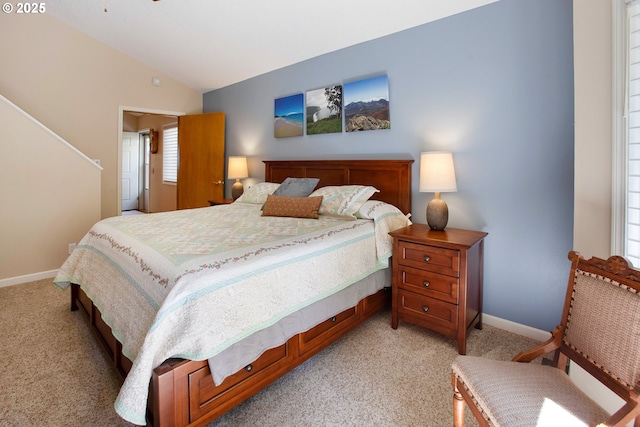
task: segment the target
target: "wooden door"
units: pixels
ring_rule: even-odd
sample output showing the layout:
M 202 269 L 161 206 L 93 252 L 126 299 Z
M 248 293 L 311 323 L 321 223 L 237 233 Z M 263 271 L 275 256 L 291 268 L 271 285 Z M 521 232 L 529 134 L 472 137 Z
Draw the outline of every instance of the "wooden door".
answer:
M 225 134 L 225 114 L 221 112 L 193 115 L 179 116 L 178 133 L 179 159 L 177 185 L 177 209 L 185 209 L 210 206 L 208 200 L 222 200 L 224 195 Z

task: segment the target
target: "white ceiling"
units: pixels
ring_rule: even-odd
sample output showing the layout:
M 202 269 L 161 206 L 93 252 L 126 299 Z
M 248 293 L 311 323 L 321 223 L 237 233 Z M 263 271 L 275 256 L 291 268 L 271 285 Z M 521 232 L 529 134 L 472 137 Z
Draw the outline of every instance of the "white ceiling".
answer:
M 64 0 L 47 2 L 47 13 L 192 88 L 204 92 L 222 87 L 329 52 L 387 35 L 499 0 L 327 0 L 320 1 L 300 0 L 163 0 L 155 2 L 151 0 Z

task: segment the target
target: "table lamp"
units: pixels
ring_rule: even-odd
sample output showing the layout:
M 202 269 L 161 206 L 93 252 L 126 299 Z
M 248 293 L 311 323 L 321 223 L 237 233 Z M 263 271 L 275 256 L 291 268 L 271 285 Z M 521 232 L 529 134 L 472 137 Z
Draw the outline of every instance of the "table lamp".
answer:
M 429 202 L 426 209 L 426 217 L 429 227 L 434 230 L 444 230 L 448 221 L 448 206 L 440 197 L 440 192 L 453 192 L 457 191 L 456 181 L 452 154 L 448 152 L 422 152 L 420 162 L 420 192 L 435 192 L 434 199 Z
M 246 157 L 242 156 L 229 156 L 228 163 L 228 179 L 235 179 L 235 182 L 232 186 L 232 198 L 235 200 L 243 194 L 243 186 L 239 179 L 248 178 L 248 170 Z

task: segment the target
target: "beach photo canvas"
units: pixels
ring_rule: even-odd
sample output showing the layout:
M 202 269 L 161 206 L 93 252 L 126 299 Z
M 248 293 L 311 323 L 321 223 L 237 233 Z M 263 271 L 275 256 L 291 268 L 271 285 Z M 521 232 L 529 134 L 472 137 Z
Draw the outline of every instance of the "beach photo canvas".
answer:
M 303 114 L 304 105 L 303 94 L 302 93 L 275 99 L 274 114 L 274 137 L 278 138 L 298 136 L 303 136 Z
M 312 90 L 306 92 L 306 131 L 307 135 L 332 133 L 338 133 L 342 132 L 342 85 L 334 85 L 323 88 Z
M 388 79 L 387 74 L 375 77 L 356 81 L 344 84 L 344 106 L 345 128 L 346 132 L 353 132 L 371 130 L 390 129 L 389 102 L 389 98 Z

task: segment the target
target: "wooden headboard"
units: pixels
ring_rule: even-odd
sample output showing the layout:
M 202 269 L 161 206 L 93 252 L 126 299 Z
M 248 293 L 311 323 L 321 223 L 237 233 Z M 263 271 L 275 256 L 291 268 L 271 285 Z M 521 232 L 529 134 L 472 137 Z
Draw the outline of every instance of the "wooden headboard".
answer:
M 411 170 L 413 159 L 393 160 L 386 160 L 379 159 L 375 160 L 265 160 L 265 181 L 279 183 L 288 177 L 305 178 L 320 178 L 317 188 L 334 185 L 370 185 L 381 191 L 371 198 L 392 204 L 406 214 L 411 211 Z

